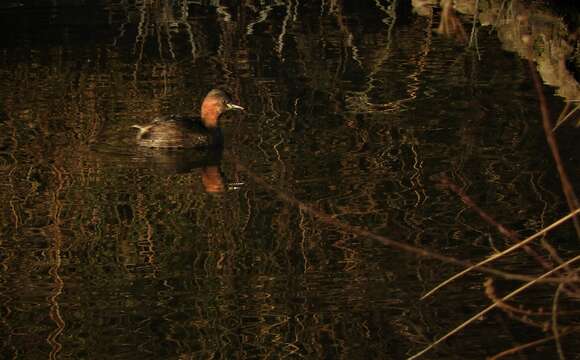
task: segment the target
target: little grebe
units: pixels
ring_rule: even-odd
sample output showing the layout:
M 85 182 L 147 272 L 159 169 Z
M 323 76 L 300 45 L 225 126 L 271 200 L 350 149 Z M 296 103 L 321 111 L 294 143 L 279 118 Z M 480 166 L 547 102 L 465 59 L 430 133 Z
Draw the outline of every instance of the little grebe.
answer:
M 142 146 L 160 148 L 178 148 L 211 147 L 221 146 L 223 139 L 221 130 L 219 126 L 219 119 L 222 113 L 233 109 L 244 110 L 243 107 L 233 104 L 227 94 L 222 91 L 217 89 L 213 89 L 207 94 L 202 103 L 201 110 L 201 117 L 197 118 L 185 117 L 173 115 L 166 117 L 158 117 L 154 119 L 152 123 L 143 126 L 139 125 L 131 126 L 139 130 L 137 136 L 137 143 Z

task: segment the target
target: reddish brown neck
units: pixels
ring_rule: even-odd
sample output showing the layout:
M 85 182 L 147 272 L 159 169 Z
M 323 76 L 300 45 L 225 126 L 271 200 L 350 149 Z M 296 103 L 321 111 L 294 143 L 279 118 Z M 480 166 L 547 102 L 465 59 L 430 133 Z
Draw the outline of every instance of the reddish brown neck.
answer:
M 201 115 L 202 121 L 205 126 L 209 128 L 214 128 L 218 127 L 218 120 L 221 113 L 221 109 L 220 107 L 219 100 L 213 99 L 205 99 L 202 105 L 201 110 Z

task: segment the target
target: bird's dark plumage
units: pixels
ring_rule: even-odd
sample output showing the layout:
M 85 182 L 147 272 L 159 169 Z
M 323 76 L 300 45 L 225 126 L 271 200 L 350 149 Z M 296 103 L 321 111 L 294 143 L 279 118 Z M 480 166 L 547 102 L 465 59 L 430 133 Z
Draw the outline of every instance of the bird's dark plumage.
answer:
M 140 131 L 137 135 L 137 143 L 142 146 L 157 148 L 184 148 L 207 147 L 218 147 L 223 145 L 223 137 L 222 132 L 219 126 L 219 118 L 223 112 L 233 109 L 244 110 L 239 106 L 231 103 L 230 98 L 221 90 L 214 89 L 205 97 L 201 107 L 201 117 L 187 117 L 176 115 L 155 118 L 149 125 L 132 125 Z

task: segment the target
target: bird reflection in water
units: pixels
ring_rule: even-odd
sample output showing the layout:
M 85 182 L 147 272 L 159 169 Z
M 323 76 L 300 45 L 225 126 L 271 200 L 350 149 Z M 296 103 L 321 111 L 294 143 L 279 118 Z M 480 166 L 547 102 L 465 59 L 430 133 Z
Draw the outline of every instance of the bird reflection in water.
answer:
M 222 175 L 220 167 L 215 165 L 213 166 L 209 166 L 202 168 L 202 172 L 201 177 L 202 183 L 206 192 L 211 193 L 220 193 L 224 192 L 225 188 L 224 178 Z
M 185 174 L 197 172 L 195 171 L 201 168 L 201 182 L 206 192 L 214 194 L 225 192 L 227 190 L 234 190 L 239 189 L 242 184 L 238 183 L 230 184 L 226 182 L 223 172 L 221 170 L 222 148 L 210 149 L 205 151 L 189 150 L 167 150 L 151 149 L 139 147 L 138 150 L 140 158 L 148 162 L 148 166 L 152 167 L 157 172 L 164 174 Z

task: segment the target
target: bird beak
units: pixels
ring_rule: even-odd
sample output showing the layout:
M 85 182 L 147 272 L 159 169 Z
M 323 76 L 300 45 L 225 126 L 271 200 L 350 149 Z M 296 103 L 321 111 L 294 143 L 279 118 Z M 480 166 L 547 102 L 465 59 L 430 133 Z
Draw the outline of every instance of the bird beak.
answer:
M 230 103 L 227 103 L 226 105 L 228 110 L 245 110 L 244 108 L 238 105 Z

